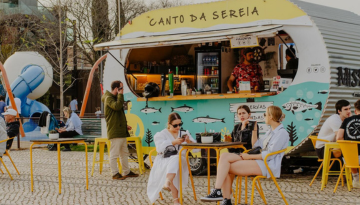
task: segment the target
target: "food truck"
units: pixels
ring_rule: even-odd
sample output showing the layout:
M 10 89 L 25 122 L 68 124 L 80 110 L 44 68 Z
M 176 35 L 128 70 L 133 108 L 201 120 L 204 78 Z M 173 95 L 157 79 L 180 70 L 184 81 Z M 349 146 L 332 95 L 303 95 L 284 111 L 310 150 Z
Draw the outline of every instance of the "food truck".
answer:
M 195 134 L 210 130 L 221 132 L 222 136 L 230 133 L 238 121 L 236 113 L 238 106 L 245 104 L 251 108 L 251 117 L 258 122 L 261 136 L 270 128 L 264 123 L 264 113 L 269 105 L 280 106 L 286 116 L 283 125 L 290 135 L 289 150 L 288 154 L 298 154 L 313 149 L 308 136 L 319 129 L 326 118 L 335 113 L 335 102 L 341 99 L 347 99 L 353 104 L 360 95 L 360 72 L 360 16 L 350 12 L 295 0 L 228 0 L 222 1 L 176 7 L 151 11 L 143 14 L 128 22 L 114 41 L 102 43 L 94 46 L 97 51 L 108 51 L 103 78 L 103 88 L 109 90 L 112 81 L 117 80 L 124 82 L 125 108 L 129 125 L 132 126 L 131 135 L 141 137 L 145 154 L 154 148 L 153 136 L 166 127 L 168 115 L 172 112 L 177 112 L 181 115 L 184 129 L 188 130 L 195 139 Z M 228 86 L 228 80 L 235 66 L 242 63 L 243 53 L 246 48 L 252 48 L 254 57 L 253 63 L 261 68 L 262 74 L 263 86 L 251 89 L 246 82 L 240 82 L 235 92 L 228 92 L 233 85 Z M 150 82 L 158 84 L 162 92 L 157 97 L 144 98 L 143 94 L 145 86 Z M 290 68 L 287 66 L 286 49 L 294 48 L 298 65 Z

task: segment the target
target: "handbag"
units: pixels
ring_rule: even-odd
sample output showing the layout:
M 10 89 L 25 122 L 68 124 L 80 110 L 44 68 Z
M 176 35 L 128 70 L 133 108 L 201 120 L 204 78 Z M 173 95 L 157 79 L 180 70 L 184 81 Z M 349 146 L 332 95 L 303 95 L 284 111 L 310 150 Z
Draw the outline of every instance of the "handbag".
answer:
M 256 147 L 255 147 L 251 149 L 246 153 L 248 154 L 260 154 L 262 150 L 263 149 L 259 146 L 258 146 Z
M 178 153 L 178 151 L 174 145 L 170 145 L 166 147 L 163 153 L 163 157 L 166 158 L 167 158 L 173 155 L 177 155 Z
M 263 149 L 259 146 L 258 146 L 256 147 L 255 147 L 251 149 L 246 153 L 250 154 L 261 154 L 262 150 Z M 269 138 L 265 146 L 264 145 L 264 150 L 266 150 L 268 145 L 270 141 L 273 136 L 273 133 Z M 283 129 L 285 128 L 280 128 Z

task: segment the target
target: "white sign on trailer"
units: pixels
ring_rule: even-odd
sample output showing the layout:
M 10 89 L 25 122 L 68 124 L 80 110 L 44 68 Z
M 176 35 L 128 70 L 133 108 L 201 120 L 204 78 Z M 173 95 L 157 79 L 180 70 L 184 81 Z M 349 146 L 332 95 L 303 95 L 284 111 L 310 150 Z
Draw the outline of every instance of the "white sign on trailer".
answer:
M 243 105 L 247 105 L 250 109 L 252 113 L 255 112 L 266 112 L 266 108 L 269 106 L 273 105 L 273 102 L 249 102 L 245 103 L 230 103 L 230 112 L 235 113 L 236 113 L 239 106 Z
M 234 37 L 230 39 L 231 48 L 237 48 L 250 47 L 254 47 L 259 45 L 258 42 L 258 40 L 256 36 L 252 36 L 248 35 L 247 36 L 243 35 L 239 36 L 234 36 Z

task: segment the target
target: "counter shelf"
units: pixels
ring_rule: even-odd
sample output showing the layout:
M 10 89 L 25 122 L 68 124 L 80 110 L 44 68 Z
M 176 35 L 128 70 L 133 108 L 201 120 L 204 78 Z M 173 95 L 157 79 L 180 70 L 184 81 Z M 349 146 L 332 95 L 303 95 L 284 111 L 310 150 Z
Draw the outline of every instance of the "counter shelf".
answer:
M 260 92 L 258 93 L 235 93 L 229 94 L 225 93 L 219 94 L 208 94 L 194 95 L 184 96 L 180 95 L 176 95 L 172 97 L 168 96 L 162 96 L 149 98 L 148 101 L 171 101 L 190 100 L 198 100 L 217 99 L 225 99 L 244 98 L 260 98 L 260 97 L 276 95 L 276 92 Z M 137 101 L 146 101 L 146 98 L 139 97 L 138 99 L 137 97 Z

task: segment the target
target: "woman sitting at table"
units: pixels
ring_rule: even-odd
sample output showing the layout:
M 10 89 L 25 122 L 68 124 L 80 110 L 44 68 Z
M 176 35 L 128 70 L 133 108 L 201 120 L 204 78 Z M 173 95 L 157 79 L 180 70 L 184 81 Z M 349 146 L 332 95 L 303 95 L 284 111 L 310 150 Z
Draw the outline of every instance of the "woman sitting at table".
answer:
M 179 204 L 179 192 L 178 194 L 179 186 L 179 156 L 178 152 L 181 148 L 180 144 L 192 143 L 196 143 L 196 140 L 193 139 L 188 131 L 183 131 L 180 129 L 183 124 L 181 118 L 179 114 L 174 112 L 169 115 L 168 119 L 167 128 L 155 134 L 154 139 L 155 144 L 158 155 L 155 159 L 155 161 L 151 170 L 148 182 L 147 190 L 147 194 L 152 204 L 157 200 L 159 196 L 159 192 L 163 189 L 169 191 L 171 191 L 173 199 L 174 204 L 177 205 Z M 186 152 L 184 150 L 182 153 L 182 184 L 186 186 L 188 182 L 189 177 L 189 173 L 187 164 L 185 156 Z M 178 150 L 172 153 L 173 155 L 169 156 L 170 150 Z
M 64 113 L 64 117 L 68 119 L 67 120 L 65 126 L 60 128 L 61 129 L 55 128 L 59 133 L 59 138 L 72 138 L 78 135 L 83 135 L 81 127 L 82 123 L 81 119 L 80 119 L 76 113 L 72 112 L 72 111 L 69 107 L 65 107 L 63 111 Z M 70 144 L 64 144 L 65 149 L 62 151 L 71 151 L 70 146 Z
M 247 149 L 251 149 L 252 147 L 252 139 L 253 133 L 257 137 L 253 136 L 257 139 L 259 135 L 259 128 L 257 124 L 256 123 L 256 128 L 253 126 L 249 128 L 249 122 L 251 114 L 250 108 L 246 105 L 242 105 L 238 107 L 237 112 L 237 116 L 240 122 L 239 124 L 235 125 L 231 134 L 231 141 L 233 142 L 237 142 L 242 141 L 240 142 L 245 142 L 247 143 L 243 146 Z M 234 153 L 238 155 L 242 152 L 242 148 L 230 148 L 227 150 L 231 153 Z M 255 130 L 255 132 L 252 131 Z
M 289 135 L 281 123 L 281 122 L 285 116 L 279 107 L 275 106 L 269 106 L 264 115 L 266 124 L 271 126 L 271 128 L 264 137 L 257 139 L 255 134 L 253 132 L 252 143 L 253 147 L 261 146 L 262 150 L 260 154 L 253 154 L 241 153 L 239 156 L 231 153 L 222 153 L 218 166 L 215 187 L 209 195 L 200 199 L 203 201 L 222 201 L 221 205 L 231 205 L 231 189 L 232 183 L 231 174 L 241 176 L 259 175 L 262 176 L 271 177 L 264 163 L 264 159 L 267 154 L 287 148 L 289 140 Z M 280 153 L 267 158 L 267 163 L 275 177 L 280 177 L 281 163 L 284 153 Z M 256 133 L 256 130 L 252 131 Z

